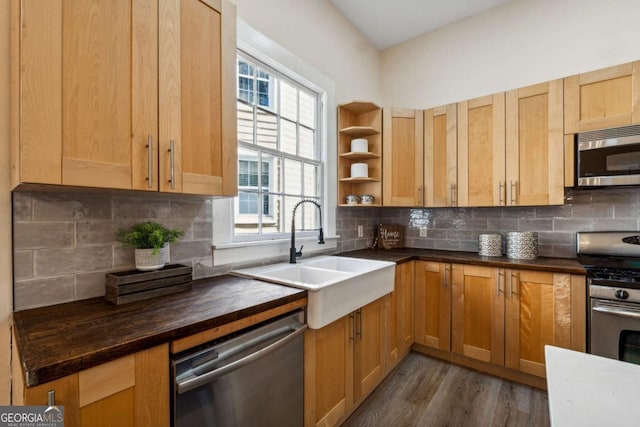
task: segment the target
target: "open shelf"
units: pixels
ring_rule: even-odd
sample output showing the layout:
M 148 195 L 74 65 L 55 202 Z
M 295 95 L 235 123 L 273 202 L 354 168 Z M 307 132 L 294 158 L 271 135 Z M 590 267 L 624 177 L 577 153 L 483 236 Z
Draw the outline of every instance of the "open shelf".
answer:
M 338 141 L 337 154 L 338 202 L 339 206 L 352 207 L 379 207 L 382 203 L 382 118 L 382 110 L 376 105 L 370 102 L 357 101 L 338 106 Z M 361 195 L 368 194 L 373 195 L 375 203 L 371 205 L 350 205 L 346 203 L 346 195 Z M 358 162 L 368 163 L 369 178 L 351 178 L 351 165 Z M 351 141 L 355 138 L 363 138 L 367 139 L 368 152 L 351 152 Z

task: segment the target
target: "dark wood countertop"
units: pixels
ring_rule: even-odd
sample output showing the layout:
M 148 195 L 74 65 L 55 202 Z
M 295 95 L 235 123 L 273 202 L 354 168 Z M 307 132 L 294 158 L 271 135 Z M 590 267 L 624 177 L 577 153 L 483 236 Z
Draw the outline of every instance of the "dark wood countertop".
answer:
M 168 296 L 117 306 L 110 303 L 101 298 L 96 298 L 22 311 L 14 313 L 15 335 L 27 386 L 33 386 L 83 370 L 120 357 L 244 318 L 307 297 L 307 292 L 303 290 L 230 275 L 194 281 L 193 290 Z
M 365 249 L 341 253 L 341 256 L 364 258 L 401 263 L 413 260 L 420 260 L 442 262 L 448 262 L 490 266 L 506 268 L 512 268 L 584 275 L 586 272 L 582 265 L 574 259 L 561 258 L 541 257 L 534 260 L 522 260 L 503 257 L 493 257 L 481 256 L 476 253 L 470 252 L 406 248 L 388 250 L 380 249 Z

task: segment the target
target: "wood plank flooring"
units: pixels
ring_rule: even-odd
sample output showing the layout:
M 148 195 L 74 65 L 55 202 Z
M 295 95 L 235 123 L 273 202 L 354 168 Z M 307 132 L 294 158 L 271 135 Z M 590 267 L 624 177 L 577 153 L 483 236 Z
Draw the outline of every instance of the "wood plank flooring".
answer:
M 409 426 L 462 426 L 466 427 L 481 426 L 549 426 L 547 392 L 498 378 L 412 352 L 395 369 L 343 425 L 347 427 L 374 426 L 394 427 Z

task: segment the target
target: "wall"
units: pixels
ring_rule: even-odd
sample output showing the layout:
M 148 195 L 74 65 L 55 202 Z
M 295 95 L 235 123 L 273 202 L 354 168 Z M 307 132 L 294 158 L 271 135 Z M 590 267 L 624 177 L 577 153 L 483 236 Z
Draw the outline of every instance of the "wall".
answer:
M 640 27 L 637 22 L 640 15 L 640 2 L 632 0 L 514 0 L 484 13 L 447 26 L 384 51 L 381 55 L 381 70 L 384 104 L 389 107 L 426 108 L 463 100 L 640 59 Z
M 10 368 L 11 350 L 11 340 L 10 335 L 12 308 L 12 274 L 11 251 L 11 206 L 10 179 L 9 120 L 9 28 L 9 1 L 2 1 L 0 5 L 0 405 L 8 405 L 10 401 L 10 384 L 11 372 Z
M 269 1 L 257 0 L 232 0 L 236 3 L 238 16 L 256 30 L 262 33 L 334 81 L 336 90 L 336 100 L 338 104 L 355 100 L 369 100 L 375 102 L 381 102 L 379 53 L 338 11 L 328 0 L 273 0 Z
M 104 276 L 106 272 L 134 268 L 133 248 L 123 246 L 114 239 L 117 228 L 126 228 L 134 223 L 148 220 L 157 221 L 170 228 L 181 228 L 186 234 L 177 242 L 170 244 L 170 262 L 192 265 L 194 278 L 209 276 L 221 272 L 212 267 L 211 242 L 213 220 L 210 199 L 197 197 L 138 194 L 130 192 L 114 193 L 102 191 L 98 192 L 15 192 L 13 196 L 15 285 L 14 289 L 15 311 L 104 295 Z

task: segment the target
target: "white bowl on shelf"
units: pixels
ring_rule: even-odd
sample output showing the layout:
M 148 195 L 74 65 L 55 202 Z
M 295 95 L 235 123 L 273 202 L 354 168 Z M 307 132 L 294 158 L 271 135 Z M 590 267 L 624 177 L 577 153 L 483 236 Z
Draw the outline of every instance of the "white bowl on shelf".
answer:
M 363 138 L 357 138 L 351 140 L 351 152 L 356 153 L 364 153 L 368 152 L 368 140 Z
M 368 164 L 366 163 L 355 163 L 351 164 L 351 177 L 354 178 L 367 178 L 368 176 Z

